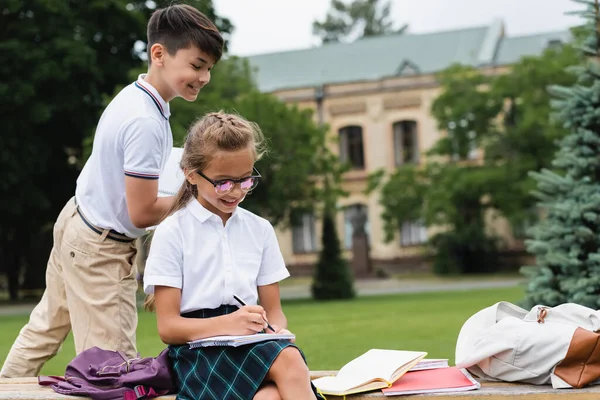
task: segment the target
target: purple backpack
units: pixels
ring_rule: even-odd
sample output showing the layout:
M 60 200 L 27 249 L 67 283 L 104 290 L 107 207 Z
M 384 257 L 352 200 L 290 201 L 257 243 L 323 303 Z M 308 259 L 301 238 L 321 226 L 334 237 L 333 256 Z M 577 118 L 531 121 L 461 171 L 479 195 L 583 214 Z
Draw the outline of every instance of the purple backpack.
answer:
M 152 357 L 128 359 L 123 352 L 110 351 L 94 347 L 84 351 L 75 357 L 67 366 L 64 378 L 52 376 L 41 376 L 37 379 L 40 385 L 49 386 L 56 392 L 62 394 L 89 397 L 93 400 L 131 400 L 156 397 L 170 393 L 174 389 L 168 357 L 168 349 L 163 350 L 156 358 Z

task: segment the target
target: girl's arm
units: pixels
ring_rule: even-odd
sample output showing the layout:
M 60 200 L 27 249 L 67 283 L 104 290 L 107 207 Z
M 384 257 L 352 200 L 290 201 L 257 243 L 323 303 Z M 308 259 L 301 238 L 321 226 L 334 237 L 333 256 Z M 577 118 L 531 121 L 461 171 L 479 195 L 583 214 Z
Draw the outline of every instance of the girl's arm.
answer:
M 164 286 L 155 286 L 155 302 L 158 332 L 161 339 L 165 344 L 178 345 L 194 340 L 212 336 L 225 335 L 237 335 L 252 334 L 263 330 L 266 326 L 263 317 L 263 308 L 259 306 L 246 306 L 231 314 L 210 318 L 185 318 L 180 316 L 181 289 Z
M 287 320 L 284 314 L 281 306 L 279 286 L 278 282 L 289 276 L 289 273 L 285 266 L 285 262 L 279 247 L 275 231 L 271 224 L 265 220 L 264 231 L 264 244 L 261 267 L 257 280 L 259 303 L 265 309 L 268 321 L 275 329 L 287 329 Z
M 258 293 L 260 305 L 264 308 L 268 320 L 271 325 L 275 325 L 280 329 L 287 329 L 287 320 L 283 312 L 280 299 L 279 283 L 274 283 L 268 285 L 258 286 Z

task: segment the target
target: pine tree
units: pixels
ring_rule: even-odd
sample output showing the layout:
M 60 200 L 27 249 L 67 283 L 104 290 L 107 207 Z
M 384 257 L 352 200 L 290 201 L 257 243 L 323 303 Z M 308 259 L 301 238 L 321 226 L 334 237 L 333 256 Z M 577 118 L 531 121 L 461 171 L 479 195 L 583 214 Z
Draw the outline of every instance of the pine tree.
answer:
M 324 146 L 318 162 L 323 163 L 322 170 L 326 168 L 328 172 L 323 178 L 320 194 L 323 201 L 322 247 L 314 271 L 313 282 L 311 286 L 312 295 L 316 300 L 346 299 L 353 298 L 355 294 L 353 283 L 354 278 L 350 271 L 348 263 L 343 257 L 340 242 L 335 224 L 336 209 L 337 199 L 348 194 L 341 188 L 342 176 L 348 169 L 348 165 L 338 163 L 338 158 Z
M 572 87 L 550 87 L 551 93 L 557 98 L 551 103 L 559 119 L 570 132 L 563 140 L 553 162 L 556 171 L 544 170 L 538 173 L 531 173 L 537 182 L 536 197 L 540 200 L 545 216 L 531 231 L 532 239 L 526 242 L 528 251 L 536 256 L 536 265 L 521 268 L 529 280 L 523 305 L 528 308 L 538 304 L 553 306 L 567 302 L 577 303 L 595 309 L 600 309 L 600 15 L 599 0 L 573 0 L 588 7 L 578 14 L 587 20 L 585 27 L 587 34 L 579 46 L 585 61 L 579 66 L 570 69 L 579 79 Z
M 347 261 L 343 258 L 341 250 L 340 243 L 335 226 L 335 214 L 330 209 L 325 211 L 323 218 L 322 239 L 322 247 L 317 264 L 315 267 L 315 273 L 311 289 L 313 297 L 318 300 L 341 299 L 353 298 L 356 295 L 353 287 L 353 278 L 351 275 Z

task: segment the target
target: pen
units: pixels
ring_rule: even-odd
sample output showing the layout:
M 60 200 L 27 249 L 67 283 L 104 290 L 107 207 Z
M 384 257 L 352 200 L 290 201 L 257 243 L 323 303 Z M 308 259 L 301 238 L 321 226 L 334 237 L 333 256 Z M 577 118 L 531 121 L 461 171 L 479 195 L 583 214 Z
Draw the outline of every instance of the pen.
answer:
M 240 298 L 235 295 L 233 295 L 234 299 L 243 306 L 246 306 L 245 302 L 243 302 Z M 266 321 L 267 322 L 267 326 L 271 331 L 275 332 L 275 331 L 271 325 Z

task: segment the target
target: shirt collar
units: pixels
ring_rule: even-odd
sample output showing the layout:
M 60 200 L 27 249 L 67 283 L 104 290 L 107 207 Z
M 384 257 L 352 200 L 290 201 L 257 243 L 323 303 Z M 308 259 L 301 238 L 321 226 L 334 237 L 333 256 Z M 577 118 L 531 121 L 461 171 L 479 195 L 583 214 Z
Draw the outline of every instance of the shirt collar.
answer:
M 168 120 L 170 116 L 170 110 L 169 103 L 165 102 L 156 89 L 150 83 L 145 80 L 146 74 L 140 74 L 135 84 L 136 87 L 146 93 L 153 102 L 163 117 Z
M 187 205 L 186 207 L 192 214 L 197 219 L 202 223 L 203 223 L 209 220 L 212 220 L 222 224 L 222 219 L 217 215 L 207 209 L 195 199 L 192 199 Z M 236 208 L 229 219 L 228 223 L 236 218 L 241 219 L 243 214 Z

